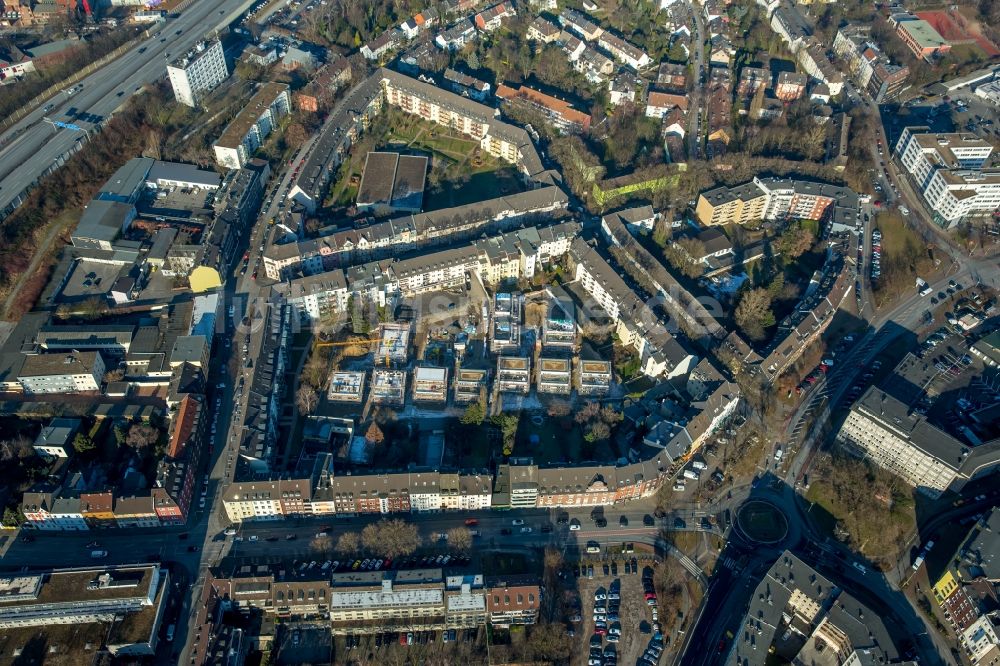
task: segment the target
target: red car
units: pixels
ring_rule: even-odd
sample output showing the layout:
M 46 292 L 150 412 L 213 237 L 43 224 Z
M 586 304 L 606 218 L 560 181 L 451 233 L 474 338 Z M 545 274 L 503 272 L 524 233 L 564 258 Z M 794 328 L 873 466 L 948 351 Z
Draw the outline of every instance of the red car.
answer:
M 479 524 L 479 520 L 472 518 L 465 520 L 465 525 L 468 526 L 475 526 Z

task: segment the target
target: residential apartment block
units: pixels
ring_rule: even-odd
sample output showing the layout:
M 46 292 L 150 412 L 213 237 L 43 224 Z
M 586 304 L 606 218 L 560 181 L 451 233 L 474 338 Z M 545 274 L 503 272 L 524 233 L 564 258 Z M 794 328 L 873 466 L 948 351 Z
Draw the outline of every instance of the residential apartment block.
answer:
M 757 177 L 751 182 L 734 187 L 720 187 L 701 193 L 696 206 L 696 213 L 699 223 L 707 226 L 733 223 L 740 224 L 750 224 L 762 221 L 785 218 L 819 220 L 844 229 L 854 229 L 859 211 L 857 194 L 845 187 L 807 181 Z
M 229 76 L 224 50 L 219 39 L 215 39 L 209 42 L 200 42 L 192 50 L 176 59 L 167 66 L 167 75 L 172 87 L 175 98 L 178 102 L 190 107 L 196 107 L 207 92 L 211 91 Z
M 488 595 L 497 592 L 503 597 L 502 582 L 486 590 L 482 576 L 478 574 L 447 576 L 439 569 L 409 569 L 380 572 L 361 572 L 327 573 L 316 563 L 294 570 L 291 563 L 267 563 L 228 558 L 212 569 L 210 584 L 239 608 L 257 608 L 272 617 L 288 619 L 321 616 L 328 621 L 333 635 L 459 629 L 481 626 L 490 620 L 492 613 L 488 612 Z M 537 584 L 505 589 L 514 594 L 514 601 L 505 603 L 506 611 L 496 608 L 497 622 L 531 624 L 537 616 L 542 589 Z
M 102 384 L 106 367 L 101 353 L 97 351 L 45 354 L 32 354 L 25 356 L 18 375 L 18 379 L 25 394 L 65 394 L 98 391 Z
M 478 401 L 484 390 L 488 389 L 488 372 L 484 369 L 469 368 L 459 367 L 454 382 L 454 399 L 456 403 L 468 403 Z
M 969 660 L 973 666 L 994 666 L 1000 662 L 1000 639 L 992 618 L 996 595 L 995 587 L 1000 578 L 995 556 L 1000 550 L 1000 510 L 993 508 L 985 513 L 974 523 L 949 560 L 943 572 L 932 587 L 933 595 Z
M 222 167 L 236 169 L 245 166 L 264 140 L 278 124 L 279 119 L 288 114 L 291 107 L 291 100 L 288 85 L 277 83 L 265 83 L 257 91 L 247 104 L 231 122 L 213 146 L 216 162 Z
M 590 115 L 573 108 L 568 102 L 534 89 L 521 85 L 516 89 L 503 84 L 497 86 L 496 97 L 508 103 L 523 104 L 543 114 L 560 132 L 567 133 L 585 132 L 589 129 L 591 121 Z
M 526 394 L 530 391 L 531 375 L 531 359 L 526 357 L 500 356 L 497 362 L 496 384 L 498 392 L 505 393 L 515 393 Z
M 295 279 L 277 287 L 301 319 L 316 321 L 346 312 L 347 299 L 351 293 L 369 296 L 371 288 L 377 290 L 380 305 L 389 296 L 412 295 L 464 285 L 469 275 L 478 274 L 487 284 L 496 285 L 508 279 L 531 278 L 540 268 L 565 254 L 581 228 L 578 222 L 567 222 L 544 227 L 530 227 L 483 239 L 471 244 L 403 259 L 374 262 L 349 268 L 344 286 L 339 269 L 327 273 Z M 289 262 L 280 270 L 288 270 Z M 378 281 L 377 287 L 373 282 L 376 277 Z M 323 265 L 317 261 L 311 265 Z
M 539 393 L 569 395 L 573 387 L 572 378 L 572 358 L 557 358 L 541 356 L 538 361 L 538 368 L 537 389 Z
M 338 230 L 331 234 L 300 242 L 266 245 L 262 263 L 265 273 L 272 280 L 285 280 L 297 273 L 312 275 L 361 261 L 370 261 L 418 249 L 425 249 L 512 228 L 524 222 L 559 218 L 568 204 L 568 196 L 557 186 L 545 186 L 537 189 L 450 208 L 398 217 L 357 229 Z
M 838 31 L 834 44 L 834 52 L 845 61 L 848 70 L 858 87 L 866 91 L 877 104 L 893 100 L 902 92 L 910 87 L 907 81 L 910 72 L 906 66 L 894 65 L 871 39 L 869 26 L 846 26 Z
M 930 424 L 926 418 L 880 388 L 873 386 L 855 403 L 837 435 L 837 440 L 849 450 L 902 478 L 919 491 L 935 499 L 948 490 L 959 491 L 970 480 L 984 476 L 1000 468 L 1000 442 L 987 443 L 975 447 L 965 444 Z
M 876 612 L 846 592 L 834 581 L 829 580 L 790 551 L 784 551 L 765 574 L 750 597 L 750 602 L 740 626 L 744 628 L 725 646 L 726 652 L 719 663 L 744 666 L 763 666 L 774 653 L 776 646 L 792 650 L 791 663 L 806 664 L 881 664 L 900 663 L 901 657 L 883 620 Z
M 1000 209 L 1000 169 L 983 169 L 993 150 L 993 144 L 970 133 L 934 133 L 927 127 L 908 127 L 903 130 L 894 150 L 903 166 L 934 215 L 936 221 L 943 226 L 953 226 L 966 217 L 988 215 Z
M 581 239 L 576 239 L 571 248 L 571 256 L 576 262 L 575 278 L 616 326 L 616 333 L 623 344 L 633 347 L 640 355 L 640 370 L 648 376 L 669 378 L 685 375 L 697 362 L 697 358 L 686 350 L 667 330 L 654 311 L 625 282 L 618 271 L 609 264 L 600 254 Z

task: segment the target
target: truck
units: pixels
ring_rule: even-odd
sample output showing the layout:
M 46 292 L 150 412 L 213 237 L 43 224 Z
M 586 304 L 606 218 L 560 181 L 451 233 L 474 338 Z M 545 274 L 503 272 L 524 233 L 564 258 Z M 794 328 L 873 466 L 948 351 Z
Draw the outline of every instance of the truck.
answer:
M 685 478 L 697 481 L 700 477 L 700 474 L 696 470 L 690 469 L 686 469 L 683 471 L 683 475 Z
M 783 455 L 783 451 L 781 447 L 780 446 L 775 450 L 774 457 L 775 461 L 779 461 L 781 460 Z
M 916 287 L 920 296 L 925 296 L 931 293 L 932 289 L 926 281 L 918 277 L 916 280 Z
M 107 557 L 108 553 L 106 550 L 91 550 L 90 557 L 94 559 L 101 559 Z

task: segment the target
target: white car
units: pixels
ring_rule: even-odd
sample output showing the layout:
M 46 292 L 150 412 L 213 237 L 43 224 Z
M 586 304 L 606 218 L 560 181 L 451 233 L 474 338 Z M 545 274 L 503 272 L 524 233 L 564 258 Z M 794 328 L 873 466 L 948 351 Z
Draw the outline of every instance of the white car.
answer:
M 578 521 L 574 520 L 574 521 L 570 523 L 569 528 L 572 531 L 577 531 L 581 530 L 581 525 Z
M 512 525 L 515 526 L 520 526 L 524 525 L 524 520 L 522 519 L 513 519 L 512 521 Z

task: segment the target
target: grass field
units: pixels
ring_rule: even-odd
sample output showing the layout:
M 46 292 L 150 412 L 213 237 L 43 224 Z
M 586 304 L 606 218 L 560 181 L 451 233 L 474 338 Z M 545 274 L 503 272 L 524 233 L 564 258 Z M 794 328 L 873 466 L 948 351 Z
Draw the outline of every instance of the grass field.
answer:
M 929 280 L 928 275 L 933 269 L 933 264 L 926 244 L 920 236 L 907 225 L 903 217 L 896 213 L 884 213 L 876 215 L 875 226 L 882 231 L 882 276 L 878 283 L 876 291 L 876 304 L 880 307 L 891 302 L 908 290 L 915 289 L 915 279 L 919 275 Z

